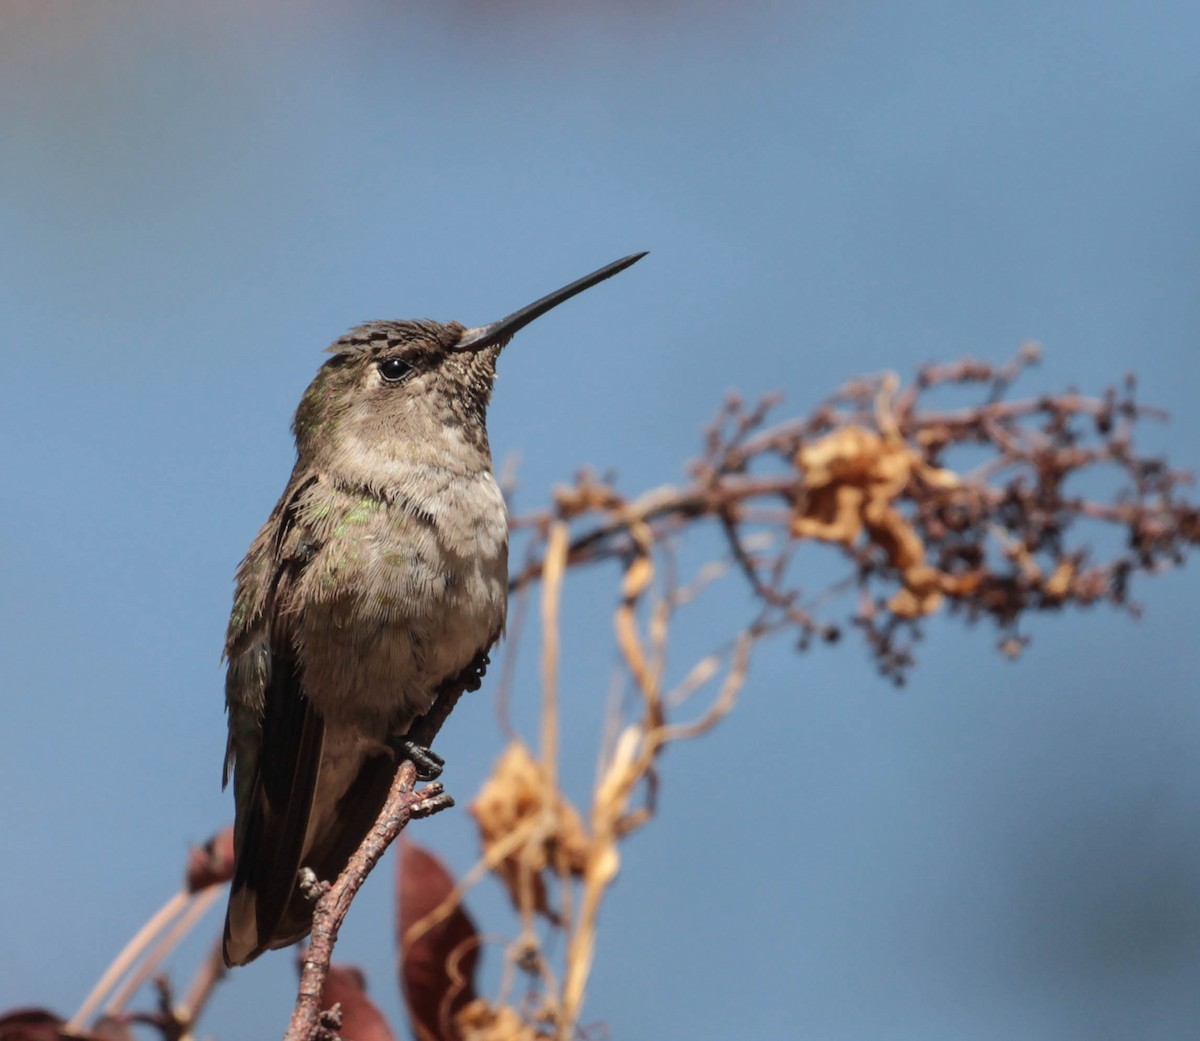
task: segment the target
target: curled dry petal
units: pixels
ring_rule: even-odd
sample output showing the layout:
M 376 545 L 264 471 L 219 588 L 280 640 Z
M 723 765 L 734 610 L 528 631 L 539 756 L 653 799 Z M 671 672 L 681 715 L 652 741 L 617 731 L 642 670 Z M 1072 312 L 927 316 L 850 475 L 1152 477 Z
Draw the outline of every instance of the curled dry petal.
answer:
M 889 566 L 900 572 L 902 587 L 888 600 L 888 609 L 899 617 L 914 618 L 930 614 L 941 605 L 945 593 L 962 595 L 965 577 L 946 574 L 926 564 L 926 549 L 918 532 L 895 505 L 913 480 L 932 488 L 949 491 L 960 484 L 954 473 L 928 465 L 917 451 L 902 441 L 850 424 L 798 449 L 795 462 L 804 474 L 805 496 L 792 517 L 791 530 L 795 538 L 811 538 L 853 546 L 863 535 L 882 552 Z
M 544 1034 L 522 1019 L 516 1010 L 508 1006 L 493 1006 L 483 999 L 476 999 L 460 1011 L 455 1022 L 462 1041 L 539 1041 L 554 1035 Z
M 233 826 L 228 826 L 210 838 L 202 845 L 190 850 L 185 873 L 185 884 L 188 892 L 194 893 L 214 885 L 225 883 L 232 878 L 233 868 Z
M 357 966 L 331 965 L 322 990 L 321 1007 L 327 1010 L 337 1003 L 341 1009 L 341 1026 L 337 1033 L 343 1041 L 395 1041 L 395 1036 L 383 1015 L 367 995 L 365 974 Z
M 552 493 L 556 508 L 564 518 L 580 515 L 592 510 L 603 509 L 617 509 L 625 502 L 615 490 L 605 483 L 599 481 L 591 474 L 586 471 L 580 474 L 578 484 L 573 486 L 561 485 L 554 488 Z

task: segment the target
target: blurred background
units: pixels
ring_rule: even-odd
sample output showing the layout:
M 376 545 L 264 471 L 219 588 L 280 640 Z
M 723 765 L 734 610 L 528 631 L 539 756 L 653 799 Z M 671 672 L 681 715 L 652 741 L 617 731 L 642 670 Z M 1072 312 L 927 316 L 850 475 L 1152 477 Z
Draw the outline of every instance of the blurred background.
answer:
M 548 3 L 4 3 L 0 9 L 0 297 L 3 361 L 0 638 L 0 829 L 6 840 L 0 1007 L 43 1003 L 68 1016 L 134 927 L 178 885 L 186 850 L 232 816 L 219 782 L 225 730 L 220 653 L 236 563 L 282 489 L 292 462 L 289 417 L 331 339 L 362 319 L 420 316 L 482 324 L 626 252 L 652 250 L 642 264 L 528 327 L 504 357 L 490 424 L 497 461 L 519 455 L 517 507 L 532 508 L 582 463 L 613 469 L 628 492 L 675 480 L 725 391 L 781 391 L 799 412 L 851 375 L 971 354 L 999 361 L 1033 338 L 1048 352 L 1027 389 L 1098 391 L 1132 369 L 1172 423 L 1144 430 L 1142 444 L 1199 467 L 1200 7 L 1192 3 Z M 1141 622 L 1105 610 L 1037 620 L 1032 647 L 1014 664 L 996 652 L 994 633 L 935 618 L 904 691 L 880 679 L 855 639 L 799 656 L 782 644 L 761 651 L 738 709 L 714 735 L 667 755 L 659 820 L 625 847 L 623 876 L 604 914 L 585 1022 L 605 1021 L 613 1038 L 1162 1039 L 1193 1035 L 1200 1015 L 1200 648 L 1194 570 L 1137 583 Z M 612 580 L 595 580 L 597 620 L 568 631 L 564 755 L 587 789 L 609 668 Z M 236 973 L 217 993 L 200 1033 L 228 1040 L 281 1033 L 294 993 L 293 959 L 281 952 Z M 338 956 L 366 967 L 374 997 L 397 1025 L 388 871 L 379 872 L 353 907 Z M 500 749 L 492 680 L 458 709 L 439 741 L 449 788 L 465 805 Z M 477 854 L 470 822 L 455 810 L 412 831 L 462 872 Z M 469 901 L 485 933 L 511 930 L 501 892 L 489 881 Z M 215 912 L 176 961 L 179 983 L 220 923 Z M 531 718 L 537 690 L 519 678 L 513 716 Z

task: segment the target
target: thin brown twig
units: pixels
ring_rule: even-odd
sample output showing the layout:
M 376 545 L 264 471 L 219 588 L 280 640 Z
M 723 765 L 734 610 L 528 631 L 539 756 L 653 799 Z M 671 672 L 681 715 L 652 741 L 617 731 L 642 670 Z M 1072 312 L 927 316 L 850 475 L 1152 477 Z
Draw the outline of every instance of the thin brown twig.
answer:
M 314 908 L 311 938 L 302 966 L 297 998 L 284 1041 L 312 1041 L 320 1027 L 321 997 L 339 930 L 354 897 L 369 874 L 410 819 L 414 807 L 427 796 L 416 790 L 416 767 L 406 759 L 398 769 L 381 813 L 339 877 L 318 899 Z

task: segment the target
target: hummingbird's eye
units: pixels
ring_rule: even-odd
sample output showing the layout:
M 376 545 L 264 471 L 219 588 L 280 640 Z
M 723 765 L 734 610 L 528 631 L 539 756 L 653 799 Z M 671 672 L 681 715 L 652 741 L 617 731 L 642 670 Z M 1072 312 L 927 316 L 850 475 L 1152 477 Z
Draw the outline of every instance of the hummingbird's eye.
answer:
M 383 380 L 390 383 L 400 382 L 413 371 L 413 366 L 401 358 L 393 357 L 382 360 L 378 364 L 378 369 Z

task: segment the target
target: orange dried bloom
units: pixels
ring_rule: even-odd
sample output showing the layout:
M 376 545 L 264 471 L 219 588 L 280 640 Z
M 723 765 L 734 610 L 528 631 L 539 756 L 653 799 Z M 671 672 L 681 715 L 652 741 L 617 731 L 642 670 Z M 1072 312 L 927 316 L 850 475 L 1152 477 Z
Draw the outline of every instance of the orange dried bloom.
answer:
M 532 909 L 554 921 L 557 916 L 548 906 L 544 873 L 547 869 L 577 877 L 582 876 L 590 845 L 579 814 L 548 782 L 543 767 L 523 744 L 515 741 L 505 750 L 470 809 L 478 827 L 485 860 L 496 863 L 495 870 L 508 889 L 515 907 L 521 909 L 529 899 Z M 514 835 L 523 837 L 514 846 Z
M 888 607 L 897 616 L 912 618 L 928 615 L 938 608 L 945 593 L 962 595 L 978 584 L 977 576 L 952 576 L 926 564 L 926 550 L 918 533 L 895 505 L 913 479 L 936 488 L 952 489 L 960 484 L 958 477 L 950 471 L 930 466 L 915 449 L 898 438 L 888 437 L 860 426 L 846 426 L 800 448 L 794 461 L 804 474 L 805 498 L 792 517 L 791 532 L 795 538 L 812 538 L 853 546 L 863 535 L 884 552 L 890 565 L 900 571 L 903 587 L 889 600 Z

